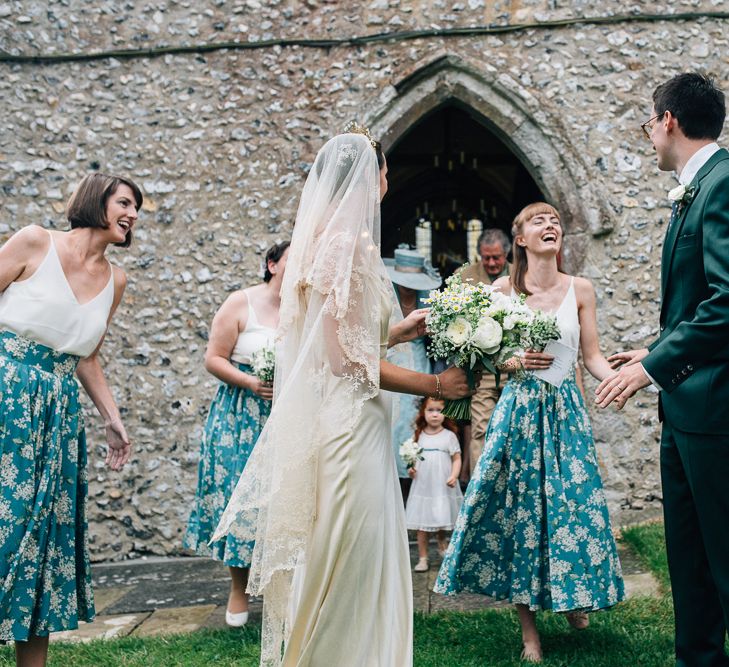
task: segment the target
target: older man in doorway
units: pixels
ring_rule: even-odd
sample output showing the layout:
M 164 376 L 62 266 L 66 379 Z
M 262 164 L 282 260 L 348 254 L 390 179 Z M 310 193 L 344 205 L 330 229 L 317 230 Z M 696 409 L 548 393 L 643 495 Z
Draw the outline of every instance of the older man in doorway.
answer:
M 497 278 L 508 274 L 507 257 L 511 249 L 511 242 L 505 232 L 496 228 L 488 228 L 479 236 L 477 246 L 480 259 L 475 261 L 459 270 L 459 274 L 464 282 L 492 284 Z M 471 402 L 471 417 L 470 438 L 467 442 L 467 452 L 464 451 L 464 465 L 462 471 L 462 480 L 467 481 L 483 449 L 485 435 L 491 415 L 502 391 L 496 385 L 495 375 L 484 374 L 478 389 Z

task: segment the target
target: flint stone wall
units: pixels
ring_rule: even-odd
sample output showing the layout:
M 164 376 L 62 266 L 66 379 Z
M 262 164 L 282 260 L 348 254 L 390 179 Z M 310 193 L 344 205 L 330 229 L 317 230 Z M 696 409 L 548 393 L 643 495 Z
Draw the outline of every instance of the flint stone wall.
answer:
M 202 425 L 217 382 L 204 371 L 202 362 L 209 322 L 228 292 L 259 280 L 262 251 L 273 242 L 289 238 L 305 173 L 322 143 L 354 117 L 376 124 L 391 145 L 400 129 L 381 120 L 397 108 L 400 83 L 445 55 L 522 105 L 536 139 L 558 147 L 563 163 L 540 164 L 540 155 L 523 155 L 543 182 L 567 179 L 574 198 L 594 202 L 599 220 L 567 219 L 570 268 L 592 279 L 598 293 L 598 320 L 604 352 L 646 345 L 657 334 L 660 252 L 669 209 L 666 193 L 675 182 L 656 168 L 654 153 L 638 129 L 650 112 L 650 94 L 655 84 L 682 70 L 697 68 L 713 72 L 727 91 L 728 20 L 699 18 L 668 20 L 673 13 L 718 11 L 723 3 L 706 0 L 654 3 L 519 1 L 504 2 L 376 0 L 358 5 L 342 2 L 212 1 L 100 2 L 0 2 L 0 49 L 9 54 L 46 55 L 236 40 L 246 42 L 293 37 L 343 38 L 372 33 L 648 13 L 666 15 L 666 20 L 620 21 L 529 29 L 499 35 L 432 37 L 328 48 L 280 47 L 75 62 L 23 64 L 0 62 L 0 183 L 2 190 L 0 238 L 29 223 L 64 228 L 63 206 L 75 183 L 91 169 L 127 173 L 143 187 L 146 198 L 131 250 L 113 250 L 113 260 L 126 269 L 130 283 L 103 350 L 104 366 L 135 446 L 134 461 L 118 475 L 103 467 L 103 436 L 98 416 L 89 411 L 91 489 L 88 508 L 94 560 L 179 553 L 194 490 Z M 655 391 L 645 391 L 621 413 L 590 409 L 611 510 L 618 526 L 659 514 L 661 492 L 657 461 L 659 433 Z

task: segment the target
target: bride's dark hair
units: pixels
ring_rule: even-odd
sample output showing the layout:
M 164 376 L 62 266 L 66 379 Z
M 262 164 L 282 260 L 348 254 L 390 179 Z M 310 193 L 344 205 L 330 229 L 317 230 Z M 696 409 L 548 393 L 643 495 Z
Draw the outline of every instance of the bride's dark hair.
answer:
M 380 142 L 375 140 L 374 148 L 376 153 L 378 166 L 380 170 L 384 167 L 385 162 L 385 158 L 383 150 Z

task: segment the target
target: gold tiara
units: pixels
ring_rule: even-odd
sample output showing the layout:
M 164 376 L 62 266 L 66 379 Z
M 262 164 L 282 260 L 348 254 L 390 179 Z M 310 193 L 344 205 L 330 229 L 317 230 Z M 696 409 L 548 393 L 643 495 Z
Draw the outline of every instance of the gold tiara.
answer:
M 368 128 L 360 125 L 356 121 L 351 120 L 345 127 L 343 132 L 348 133 L 360 134 L 366 137 L 374 149 L 377 147 L 377 142 L 371 135 Z

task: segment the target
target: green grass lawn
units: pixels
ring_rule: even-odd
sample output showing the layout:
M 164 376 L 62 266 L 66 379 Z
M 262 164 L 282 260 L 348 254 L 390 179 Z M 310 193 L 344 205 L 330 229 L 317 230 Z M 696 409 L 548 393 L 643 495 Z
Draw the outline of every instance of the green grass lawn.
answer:
M 540 614 L 539 623 L 545 657 L 544 667 L 668 667 L 673 665 L 673 625 L 662 525 L 654 524 L 627 529 L 624 538 L 652 570 L 664 587 L 664 595 L 660 599 L 636 598 L 621 604 L 611 611 L 591 614 L 591 628 L 580 632 L 572 630 L 561 616 L 547 613 Z M 84 644 L 55 644 L 51 645 L 49 665 L 53 667 L 258 667 L 259 627 L 250 627 L 239 630 L 201 631 L 190 634 L 150 639 L 128 638 Z M 526 664 L 519 661 L 520 637 L 517 616 L 511 611 L 487 611 L 474 613 L 444 613 L 415 617 L 415 667 L 515 667 Z M 0 666 L 13 664 L 12 648 L 0 649 Z

